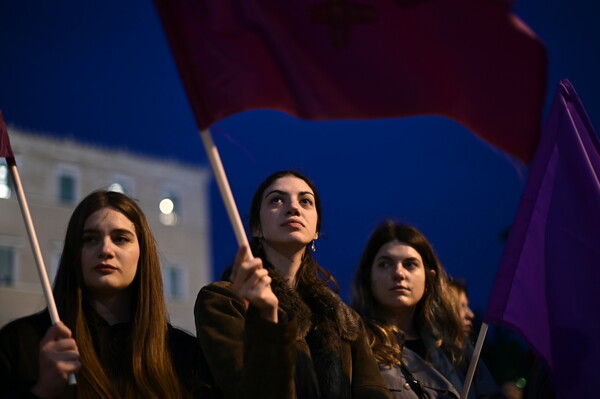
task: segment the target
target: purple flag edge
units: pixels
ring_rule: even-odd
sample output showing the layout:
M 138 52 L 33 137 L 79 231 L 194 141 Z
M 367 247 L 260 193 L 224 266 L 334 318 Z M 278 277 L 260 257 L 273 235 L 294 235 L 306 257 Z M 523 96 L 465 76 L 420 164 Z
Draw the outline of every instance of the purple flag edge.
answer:
M 559 84 L 552 108 L 530 168 L 530 174 L 512 227 L 509 235 L 492 290 L 484 319 L 486 323 L 508 327 L 519 334 L 546 363 L 550 369 L 553 369 L 550 338 L 548 332 L 541 342 L 533 340 L 525 330 L 510 317 L 506 317 L 514 283 L 519 279 L 517 275 L 523 261 L 524 254 L 527 243 L 530 239 L 530 233 L 536 229 L 544 231 L 546 214 L 534 216 L 534 211 L 548 208 L 549 198 L 539 194 L 548 192 L 552 187 L 548 179 L 552 179 L 557 166 L 556 154 L 554 150 L 560 131 L 557 127 L 564 116 L 568 117 L 576 135 L 581 135 L 572 116 L 574 112 L 578 114 L 578 121 L 587 129 L 585 140 L 586 144 L 591 145 L 596 152 L 600 154 L 600 143 L 584 108 L 574 88 L 568 80 L 564 79 Z M 545 291 L 540 299 L 546 302 Z
M 15 164 L 14 154 L 11 147 L 7 129 L 6 125 L 4 120 L 2 111 L 0 109 L 0 157 L 6 158 L 6 163 L 10 166 Z
M 600 141 L 574 90 L 570 87 L 571 97 L 567 103 L 568 111 L 562 118 L 562 130 L 558 138 L 558 148 L 561 154 L 561 165 L 557 172 L 557 184 L 553 201 L 553 216 L 546 235 L 547 240 L 548 272 L 546 289 L 548 297 L 553 364 L 550 376 L 554 382 L 557 397 L 569 397 L 586 398 L 595 397 L 597 393 L 589 382 L 597 377 L 597 360 L 600 355 L 600 321 L 596 312 L 600 305 L 600 275 L 598 265 L 600 250 L 597 244 L 600 231 L 600 162 Z M 568 287 L 566 293 L 564 267 L 571 264 L 576 267 L 569 267 Z M 571 340 L 575 345 L 568 345 Z

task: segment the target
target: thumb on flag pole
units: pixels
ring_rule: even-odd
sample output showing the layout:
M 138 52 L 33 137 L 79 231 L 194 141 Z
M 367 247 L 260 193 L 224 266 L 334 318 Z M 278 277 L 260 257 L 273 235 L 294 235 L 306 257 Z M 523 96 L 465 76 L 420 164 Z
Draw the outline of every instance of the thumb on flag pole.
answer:
M 239 248 L 248 244 L 248 240 L 232 192 L 226 176 L 220 156 L 212 138 L 209 129 L 200 130 L 200 135 L 202 140 L 214 174 L 235 235 Z M 247 251 L 247 257 L 251 260 L 253 256 L 251 251 Z M 247 309 L 249 306 L 249 301 L 245 298 L 243 299 Z
M 55 324 L 60 321 L 54 298 L 41 252 L 29 209 L 21 182 L 13 152 L 11 148 L 7 130 L 1 111 L 0 112 L 0 156 L 5 157 L 13 180 L 24 221 L 36 264 L 41 285 L 46 301 L 52 324 Z M 68 380 L 70 385 L 76 384 L 76 379 L 75 374 L 71 373 Z

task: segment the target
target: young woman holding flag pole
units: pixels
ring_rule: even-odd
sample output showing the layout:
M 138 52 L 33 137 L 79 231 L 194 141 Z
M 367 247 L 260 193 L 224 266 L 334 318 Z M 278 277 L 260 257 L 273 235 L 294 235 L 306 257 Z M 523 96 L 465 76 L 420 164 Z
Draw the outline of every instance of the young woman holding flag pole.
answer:
M 0 330 L 0 396 L 4 398 L 37 397 L 42 398 L 182 398 L 208 398 L 211 391 L 207 369 L 194 337 L 168 324 L 156 244 L 144 214 L 133 200 L 121 193 L 98 191 L 89 195 L 76 207 L 69 221 L 54 289 L 57 307 L 65 322 L 52 325 L 47 311 L 13 321 Z M 78 382 L 76 386 L 67 386 L 67 374 L 77 372 Z
M 60 318 L 57 309 L 38 241 L 37 236 L 19 174 L 15 158 L 11 147 L 5 122 L 1 110 L 0 112 L 0 155 L 6 159 L 16 192 L 21 211 L 30 243 L 33 253 L 40 281 L 53 327 L 57 334 L 64 331 L 64 325 L 60 322 Z M 77 364 L 64 371 L 70 385 L 75 385 L 77 381 L 74 372 L 78 370 Z
M 250 258 L 247 244 L 242 245 L 231 269 L 224 274 L 224 280 L 204 287 L 199 293 L 195 308 L 197 336 L 215 381 L 215 386 L 224 397 L 233 398 L 271 397 L 276 398 L 314 397 L 333 398 L 389 398 L 389 392 L 381 376 L 364 336 L 364 327 L 359 317 L 345 305 L 330 287 L 335 281 L 312 257 L 311 248 L 319 235 L 321 223 L 320 197 L 311 181 L 300 173 L 292 171 L 281 171 L 270 176 L 257 188 L 250 210 L 251 250 L 256 258 Z M 255 364 L 247 361 L 255 350 L 263 351 L 262 364 Z M 248 333 L 250 327 L 256 327 L 253 333 Z

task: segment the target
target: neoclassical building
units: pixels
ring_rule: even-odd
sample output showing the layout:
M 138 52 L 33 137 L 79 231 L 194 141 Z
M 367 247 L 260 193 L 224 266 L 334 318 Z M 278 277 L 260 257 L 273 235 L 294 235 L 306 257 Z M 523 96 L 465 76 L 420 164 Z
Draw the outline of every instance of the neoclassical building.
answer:
M 59 261 L 68 220 L 76 204 L 91 191 L 98 189 L 109 189 L 123 192 L 138 200 L 148 219 L 157 241 L 161 260 L 165 290 L 171 323 L 194 333 L 193 308 L 196 294 L 201 287 L 211 281 L 210 225 L 209 192 L 210 174 L 207 168 L 182 164 L 174 161 L 137 155 L 113 148 L 101 148 L 79 143 L 71 139 L 58 139 L 9 127 L 9 136 L 49 277 L 51 283 Z M 4 159 L 0 157 L 0 326 L 15 318 L 43 309 L 45 305 L 37 270 L 14 188 Z

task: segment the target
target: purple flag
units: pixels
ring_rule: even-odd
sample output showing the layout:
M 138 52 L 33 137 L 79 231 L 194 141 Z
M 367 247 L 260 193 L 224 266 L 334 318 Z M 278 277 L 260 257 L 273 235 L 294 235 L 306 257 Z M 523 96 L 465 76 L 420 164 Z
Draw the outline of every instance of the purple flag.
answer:
M 14 160 L 14 155 L 11 148 L 7 130 L 6 125 L 3 118 L 2 112 L 0 110 L 0 157 L 7 158 L 7 163 L 11 164 L 11 160 Z
M 560 85 L 538 147 L 517 215 L 509 236 L 487 308 L 486 322 L 508 327 L 519 333 L 545 361 L 548 367 L 557 398 L 596 398 L 597 390 L 594 383 L 597 378 L 600 351 L 600 142 L 575 91 L 568 80 L 563 80 Z

